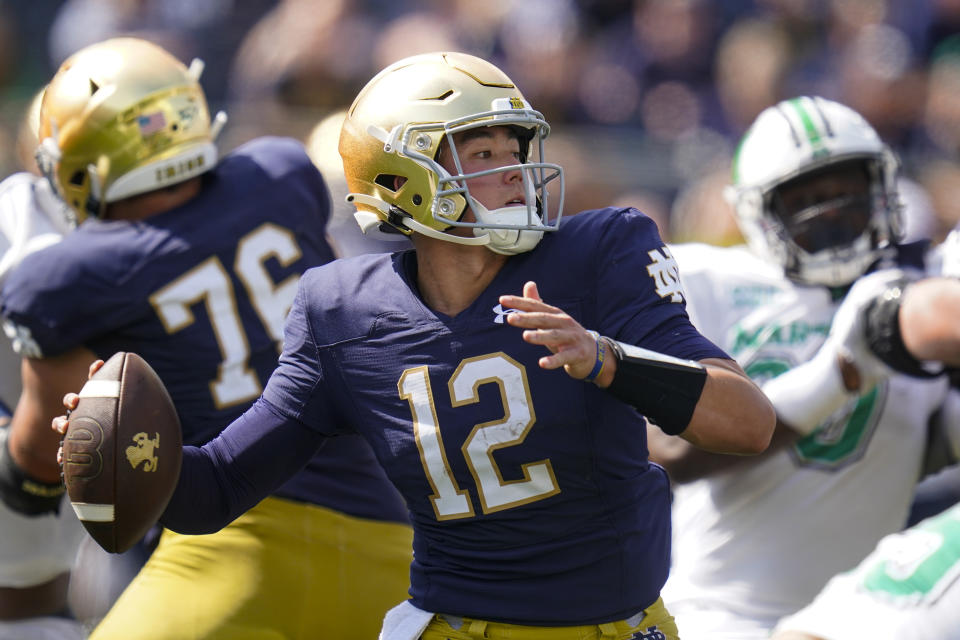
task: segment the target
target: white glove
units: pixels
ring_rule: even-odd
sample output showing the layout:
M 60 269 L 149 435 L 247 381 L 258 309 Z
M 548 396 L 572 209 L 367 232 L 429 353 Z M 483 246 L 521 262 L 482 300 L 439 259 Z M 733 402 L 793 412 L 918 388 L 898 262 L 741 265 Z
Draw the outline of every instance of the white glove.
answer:
M 887 379 L 894 371 L 873 354 L 867 343 L 865 335 L 866 322 L 864 312 L 868 305 L 894 284 L 905 279 L 907 274 L 898 269 L 886 269 L 863 276 L 852 286 L 834 316 L 828 338 L 823 348 L 827 348 L 829 342 L 837 353 L 851 362 L 859 372 L 861 384 L 859 390 L 861 394 L 866 393 L 879 383 Z
M 764 384 L 762 389 L 776 409 L 780 421 L 801 435 L 806 436 L 817 428 L 830 416 L 889 376 L 893 372 L 871 352 L 866 342 L 864 311 L 871 301 L 882 294 L 893 283 L 904 278 L 905 274 L 901 270 L 888 269 L 863 277 L 853 285 L 835 315 L 828 338 L 812 358 Z M 860 386 L 858 390 L 847 389 L 840 365 L 841 358 L 853 365 L 859 374 Z
M 849 403 L 855 402 L 857 394 L 846 389 L 841 373 L 836 344 L 826 341 L 811 359 L 764 383 L 762 389 L 775 408 L 779 421 L 802 436 L 812 433 L 833 414 Z

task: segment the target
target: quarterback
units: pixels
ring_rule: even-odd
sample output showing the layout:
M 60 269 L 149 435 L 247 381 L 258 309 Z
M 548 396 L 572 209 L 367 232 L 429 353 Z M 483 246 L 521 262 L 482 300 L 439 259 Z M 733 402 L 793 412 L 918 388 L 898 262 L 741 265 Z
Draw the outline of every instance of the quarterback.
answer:
M 775 421 L 771 405 L 741 370 L 689 323 L 677 274 L 652 221 L 636 210 L 600 209 L 562 217 L 562 168 L 545 160 L 543 141 L 550 128 L 503 72 L 481 59 L 459 53 L 434 53 L 398 61 L 370 80 L 351 106 L 341 132 L 340 147 L 349 189 L 362 227 L 383 226 L 411 236 L 413 250 L 336 261 L 305 273 L 286 325 L 283 354 L 259 401 L 215 439 L 202 447 L 185 447 L 181 481 L 161 521 L 188 534 L 215 531 L 279 486 L 324 442 L 358 434 L 366 439 L 409 507 L 414 534 L 410 598 L 386 615 L 382 638 L 496 638 L 677 638 L 675 627 L 658 594 L 668 571 L 670 547 L 669 488 L 664 470 L 648 461 L 643 415 L 666 430 L 715 450 L 755 454 L 766 446 Z

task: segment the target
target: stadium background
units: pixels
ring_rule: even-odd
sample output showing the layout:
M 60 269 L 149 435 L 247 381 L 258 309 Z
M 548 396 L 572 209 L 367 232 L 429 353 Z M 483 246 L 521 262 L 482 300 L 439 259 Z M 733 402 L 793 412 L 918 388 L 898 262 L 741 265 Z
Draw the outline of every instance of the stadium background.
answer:
M 547 152 L 567 169 L 567 212 L 613 204 L 632 204 L 655 218 L 667 240 L 736 243 L 740 238 L 722 194 L 737 141 L 761 109 L 793 95 L 818 94 L 860 110 L 903 159 L 909 235 L 940 240 L 960 219 L 960 0 L 309 0 L 0 0 L 0 178 L 29 164 L 35 142 L 21 131 L 27 105 L 68 55 L 83 46 L 115 35 L 134 34 L 162 44 L 186 62 L 197 56 L 207 62 L 202 81 L 213 111 L 224 108 L 231 118 L 219 141 L 222 152 L 261 134 L 291 135 L 309 142 L 334 191 L 343 190 L 336 153 L 336 115 L 376 71 L 399 58 L 424 51 L 456 49 L 486 57 L 506 71 L 554 127 Z M 84 569 L 75 575 L 71 603 L 80 618 L 102 615 L 143 559 L 107 558 L 88 544 Z M 345 203 L 337 197 L 336 238 L 348 251 L 365 250 Z
M 608 204 L 632 204 L 656 218 L 668 239 L 735 243 L 739 237 L 721 195 L 737 140 L 760 109 L 792 95 L 816 94 L 846 103 L 864 114 L 904 160 L 910 234 L 939 240 L 960 218 L 960 0 L 483 0 L 0 0 L 0 174 L 5 176 L 23 165 L 15 143 L 25 106 L 66 56 L 86 44 L 119 34 L 136 34 L 166 46 L 186 62 L 198 56 L 208 64 L 202 80 L 213 110 L 225 108 L 231 119 L 219 143 L 224 151 L 265 132 L 307 138 L 318 121 L 345 107 L 370 76 L 393 60 L 422 51 L 456 49 L 487 57 L 506 71 L 555 128 L 547 152 L 567 168 L 567 212 Z M 318 154 L 334 154 L 336 128 L 317 144 Z M 332 180 L 336 157 L 321 163 Z

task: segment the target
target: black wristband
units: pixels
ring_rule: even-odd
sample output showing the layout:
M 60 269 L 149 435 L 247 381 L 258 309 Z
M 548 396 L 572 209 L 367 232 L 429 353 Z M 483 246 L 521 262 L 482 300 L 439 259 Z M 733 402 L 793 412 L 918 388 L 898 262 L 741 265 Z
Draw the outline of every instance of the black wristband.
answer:
M 21 469 L 12 458 L 8 448 L 9 428 L 0 429 L 0 498 L 7 507 L 23 515 L 36 516 L 58 512 L 62 496 L 66 489 L 62 483 L 52 484 L 39 481 L 32 478 Z
M 942 371 L 931 371 L 923 367 L 922 362 L 909 353 L 903 341 L 899 321 L 899 312 L 902 300 L 902 294 L 907 281 L 902 281 L 892 285 L 879 296 L 870 302 L 864 311 L 865 325 L 865 338 L 871 352 L 889 367 L 903 374 L 921 378 L 937 377 Z
M 675 358 L 623 343 L 604 337 L 610 346 L 617 361 L 617 366 L 613 381 L 606 390 L 622 401 L 636 408 L 648 419 L 670 435 L 677 435 L 683 432 L 689 424 L 705 384 L 707 375 L 704 367 L 697 362 Z

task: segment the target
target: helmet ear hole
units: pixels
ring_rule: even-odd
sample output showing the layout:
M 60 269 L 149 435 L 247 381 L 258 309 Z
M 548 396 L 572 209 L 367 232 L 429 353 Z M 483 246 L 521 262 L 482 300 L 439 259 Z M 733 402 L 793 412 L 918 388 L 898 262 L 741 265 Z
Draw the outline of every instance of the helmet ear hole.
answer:
M 374 181 L 378 185 L 392 192 L 396 192 L 402 184 L 400 176 L 388 174 L 378 174 Z
M 83 185 L 86 176 L 86 172 L 80 170 L 76 170 L 71 176 L 69 182 L 71 185 L 79 187 Z

